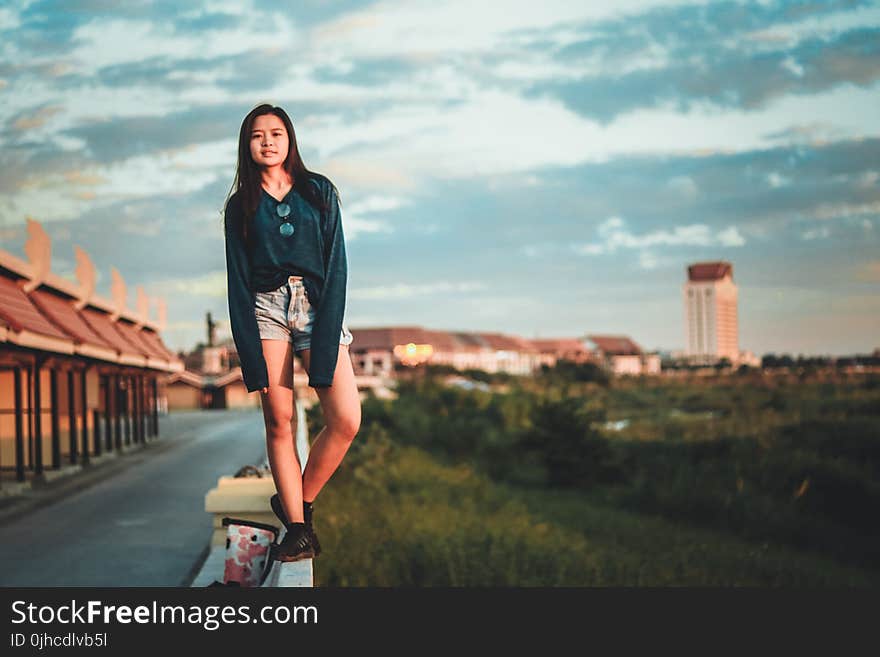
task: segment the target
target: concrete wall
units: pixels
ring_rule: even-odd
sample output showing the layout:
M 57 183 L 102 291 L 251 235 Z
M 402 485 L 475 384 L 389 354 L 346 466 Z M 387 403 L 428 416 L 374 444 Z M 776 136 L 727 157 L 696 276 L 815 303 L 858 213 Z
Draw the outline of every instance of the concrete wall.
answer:
M 226 404 L 227 408 L 260 408 L 260 397 L 259 393 L 249 393 L 242 381 L 225 386 Z
M 178 382 L 172 384 L 166 385 L 165 390 L 169 411 L 186 409 L 193 410 L 198 409 L 202 407 L 200 402 L 202 395 L 201 391 L 187 384 Z

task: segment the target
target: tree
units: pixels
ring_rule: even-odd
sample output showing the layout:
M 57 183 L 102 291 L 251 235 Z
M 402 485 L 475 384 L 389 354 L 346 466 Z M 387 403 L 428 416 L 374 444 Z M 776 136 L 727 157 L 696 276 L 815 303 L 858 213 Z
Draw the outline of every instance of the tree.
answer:
M 611 447 L 595 427 L 596 423 L 605 422 L 605 409 L 578 397 L 568 397 L 558 400 L 542 399 L 533 407 L 531 415 L 532 426 L 521 434 L 518 446 L 521 458 L 527 461 L 539 462 L 544 465 L 547 479 L 546 483 L 550 485 L 587 487 L 604 480 L 609 470 L 611 458 Z

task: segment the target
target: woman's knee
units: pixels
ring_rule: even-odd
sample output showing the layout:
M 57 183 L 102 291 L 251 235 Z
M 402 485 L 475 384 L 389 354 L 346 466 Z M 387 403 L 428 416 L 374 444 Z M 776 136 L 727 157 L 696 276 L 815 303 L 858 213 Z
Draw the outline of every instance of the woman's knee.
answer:
M 330 431 L 335 435 L 349 441 L 353 440 L 359 431 L 361 420 L 360 411 L 356 412 L 343 414 L 335 418 L 330 424 Z
M 266 425 L 267 433 L 270 437 L 275 436 L 282 436 L 289 435 L 292 431 L 292 425 L 295 423 L 292 414 L 283 412 L 273 412 L 266 417 Z

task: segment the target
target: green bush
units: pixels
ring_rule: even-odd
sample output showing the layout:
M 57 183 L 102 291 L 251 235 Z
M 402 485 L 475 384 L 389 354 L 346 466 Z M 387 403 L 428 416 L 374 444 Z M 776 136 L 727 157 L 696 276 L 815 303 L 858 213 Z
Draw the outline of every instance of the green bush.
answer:
M 724 378 L 692 381 L 616 380 L 611 387 L 568 381 L 543 387 L 528 378 L 509 384 L 503 393 L 447 387 L 432 377 L 401 382 L 397 400 L 366 399 L 361 432 L 352 447 L 353 459 L 372 437 L 427 451 L 439 463 L 453 468 L 464 465 L 496 482 L 532 491 L 569 490 L 601 497 L 607 504 L 636 513 L 662 516 L 672 521 L 753 540 L 774 542 L 830 555 L 844 562 L 880 566 L 880 540 L 875 529 L 875 509 L 879 507 L 880 419 L 877 415 L 878 393 L 859 380 L 804 382 L 771 379 L 766 385 L 758 373 L 754 378 Z M 608 417 L 630 420 L 624 429 L 610 432 L 603 427 Z
M 401 446 L 375 423 L 356 442 L 334 479 L 316 499 L 315 524 L 325 549 L 314 565 L 317 587 L 353 586 L 572 586 L 747 585 L 780 586 L 876 585 L 879 578 L 872 574 L 764 543 L 751 543 L 604 506 L 580 493 L 527 489 L 494 483 L 465 464 L 443 465 L 419 448 Z

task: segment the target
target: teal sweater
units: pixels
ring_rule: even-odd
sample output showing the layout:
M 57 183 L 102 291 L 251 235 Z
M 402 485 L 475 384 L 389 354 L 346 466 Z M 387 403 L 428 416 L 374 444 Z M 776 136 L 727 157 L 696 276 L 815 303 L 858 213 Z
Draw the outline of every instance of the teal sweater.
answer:
M 225 210 L 225 230 L 228 302 L 232 333 L 241 364 L 242 376 L 248 392 L 253 392 L 269 385 L 268 374 L 255 314 L 255 292 L 267 292 L 278 288 L 292 275 L 302 276 L 309 302 L 316 314 L 312 328 L 309 387 L 331 386 L 337 362 L 346 299 L 347 263 L 339 200 L 329 180 L 322 176 L 312 180 L 319 188 L 330 210 L 322 214 L 304 199 L 294 187 L 281 202 L 288 204 L 291 211 L 286 219 L 279 218 L 276 209 L 280 202 L 263 189 L 253 224 L 249 224 L 249 238 L 246 246 L 241 237 L 242 208 L 238 191 L 230 197 Z M 278 228 L 285 220 L 293 225 L 293 234 L 286 236 Z

